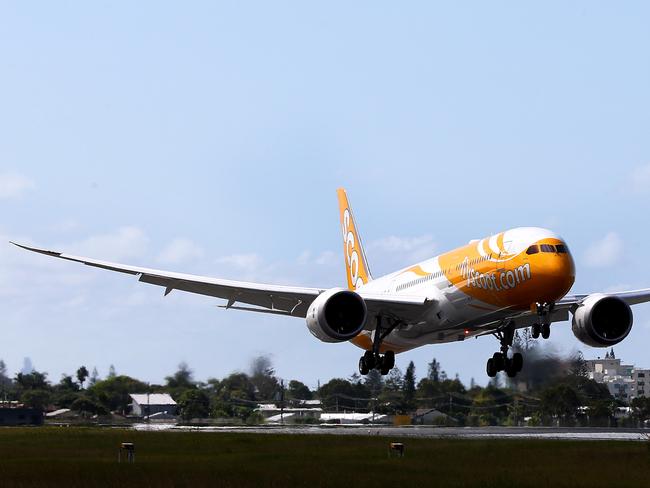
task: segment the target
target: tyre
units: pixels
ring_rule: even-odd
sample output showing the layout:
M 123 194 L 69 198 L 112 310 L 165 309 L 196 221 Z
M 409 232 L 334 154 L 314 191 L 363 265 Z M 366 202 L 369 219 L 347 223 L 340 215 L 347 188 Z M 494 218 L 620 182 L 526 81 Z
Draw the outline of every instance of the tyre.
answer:
M 364 356 L 362 356 L 359 360 L 359 371 L 361 375 L 366 375 L 368 374 L 370 370 L 367 365 Z
M 522 370 L 523 366 L 523 357 L 521 353 L 514 353 L 512 359 L 512 365 L 515 372 L 519 372 Z
M 368 370 L 373 369 L 376 365 L 376 360 L 374 355 L 372 351 L 366 351 L 364 354 L 363 358 L 365 363 Z
M 493 359 L 492 357 L 495 369 L 496 367 L 496 371 L 500 371 L 504 370 L 505 364 L 505 358 L 503 354 L 498 352 L 493 354 Z
M 385 366 L 389 371 L 395 366 L 395 353 L 392 351 L 387 351 L 384 356 L 384 360 Z
M 534 324 L 531 329 L 531 334 L 534 339 L 538 339 L 540 336 L 540 328 L 539 324 Z
M 548 339 L 550 336 L 550 324 L 543 324 L 541 328 L 541 334 L 543 339 Z
M 508 363 L 506 366 L 505 371 L 508 377 L 513 378 L 516 376 L 517 372 L 518 371 L 514 368 L 514 364 L 510 361 L 508 361 Z
M 489 358 L 487 362 L 486 368 L 486 372 L 489 377 L 495 377 L 497 373 L 497 369 L 495 363 L 494 358 Z

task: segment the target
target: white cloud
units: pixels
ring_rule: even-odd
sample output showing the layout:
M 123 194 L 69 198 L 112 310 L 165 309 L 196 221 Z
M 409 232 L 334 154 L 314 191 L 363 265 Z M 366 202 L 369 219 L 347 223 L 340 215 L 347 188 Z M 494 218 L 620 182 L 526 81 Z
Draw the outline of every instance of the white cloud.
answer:
M 215 260 L 215 264 L 223 264 L 236 267 L 242 269 L 249 271 L 254 271 L 259 270 L 263 260 L 257 253 L 250 253 L 248 254 L 235 254 L 227 256 L 223 256 Z
M 145 233 L 139 227 L 129 226 L 119 228 L 115 233 L 104 234 L 93 236 L 60 250 L 70 254 L 77 254 L 98 259 L 118 261 L 142 257 L 146 254 L 149 240 Z
M 407 262 L 421 261 L 433 256 L 436 246 L 431 235 L 422 235 L 424 236 L 410 237 L 389 236 L 371 242 L 368 247 L 369 252 L 373 254 L 400 256 L 400 258 L 405 258 Z
M 339 259 L 342 268 L 343 266 L 343 257 L 341 254 L 340 258 L 334 252 L 330 251 L 324 251 L 318 256 L 316 258 L 314 262 L 318 265 L 326 266 L 330 266 L 336 264 Z
M 610 232 L 602 239 L 593 243 L 587 250 L 585 254 L 585 262 L 588 267 L 607 267 L 617 263 L 621 257 L 623 252 L 623 242 L 616 232 Z
M 632 172 L 630 176 L 630 183 L 632 190 L 638 193 L 650 193 L 650 163 L 642 166 L 636 167 Z
M 639 287 L 636 287 L 633 285 L 625 283 L 620 283 L 618 284 L 612 285 L 607 287 L 602 291 L 605 293 L 614 293 L 633 290 Z
M 0 173 L 0 199 L 8 199 L 18 197 L 26 191 L 35 187 L 33 182 L 24 176 L 17 173 L 9 172 Z
M 158 261 L 167 264 L 178 264 L 202 258 L 205 255 L 203 249 L 192 241 L 185 238 L 176 238 L 164 248 L 158 257 Z

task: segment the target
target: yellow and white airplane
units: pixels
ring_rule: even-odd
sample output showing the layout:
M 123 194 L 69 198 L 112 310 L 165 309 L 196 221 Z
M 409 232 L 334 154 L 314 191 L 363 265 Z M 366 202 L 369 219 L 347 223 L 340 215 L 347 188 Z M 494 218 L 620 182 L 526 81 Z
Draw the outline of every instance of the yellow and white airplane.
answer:
M 492 335 L 498 339 L 501 347 L 487 362 L 487 374 L 492 377 L 503 370 L 512 378 L 522 369 L 522 354 L 511 350 L 515 329 L 532 326 L 532 337 L 550 337 L 550 323 L 569 320 L 569 312 L 573 313 L 572 330 L 580 341 L 593 347 L 609 347 L 622 341 L 630 332 L 633 322 L 630 305 L 650 301 L 650 289 L 616 293 L 597 293 L 586 295 L 567 295 L 575 280 L 574 261 L 565 242 L 553 232 L 539 228 L 516 228 L 479 240 L 377 279 L 373 279 L 345 191 L 339 188 L 338 193 L 348 288 L 324 289 L 251 283 L 163 271 L 108 262 L 16 244 L 24 249 L 109 270 L 139 276 L 139 281 L 164 287 L 167 296 L 173 289 L 226 299 L 223 308 L 267 313 L 304 318 L 310 332 L 321 341 L 332 343 L 349 341 L 366 351 L 359 361 L 359 373 L 366 374 L 373 368 L 386 375 L 394 366 L 394 355 L 423 345 L 465 340 L 469 337 Z

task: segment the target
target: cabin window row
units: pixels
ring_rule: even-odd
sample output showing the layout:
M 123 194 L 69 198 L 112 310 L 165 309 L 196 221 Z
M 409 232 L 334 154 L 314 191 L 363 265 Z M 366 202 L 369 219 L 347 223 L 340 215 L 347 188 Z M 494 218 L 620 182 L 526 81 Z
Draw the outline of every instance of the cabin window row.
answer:
M 398 285 L 396 289 L 399 291 L 429 281 L 443 276 L 443 271 L 439 271 L 434 273 L 433 273 L 421 278 L 416 279 L 406 283 Z

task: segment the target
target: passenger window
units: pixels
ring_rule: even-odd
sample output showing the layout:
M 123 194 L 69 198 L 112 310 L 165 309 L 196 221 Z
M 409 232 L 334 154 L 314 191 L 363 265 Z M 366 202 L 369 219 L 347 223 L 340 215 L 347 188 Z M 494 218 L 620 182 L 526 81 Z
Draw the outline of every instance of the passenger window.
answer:
M 567 249 L 566 245 L 562 244 L 558 244 L 557 246 L 556 244 L 556 249 L 557 253 L 567 253 Z
M 541 247 L 541 251 L 547 253 L 552 253 L 556 252 L 555 250 L 555 246 L 547 244 L 543 244 L 539 247 Z
M 539 249 L 537 245 L 532 245 L 527 249 L 526 253 L 529 255 L 535 254 L 539 252 Z

